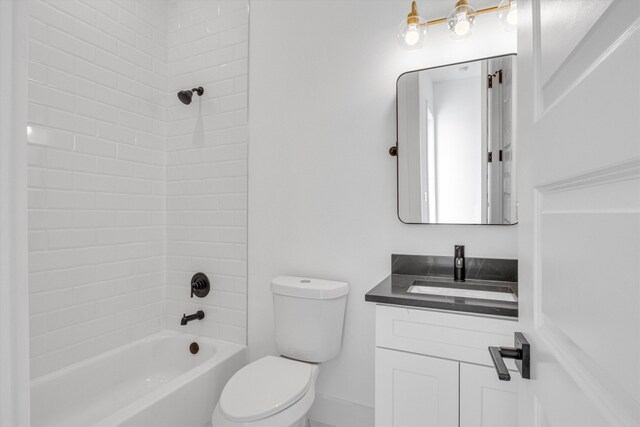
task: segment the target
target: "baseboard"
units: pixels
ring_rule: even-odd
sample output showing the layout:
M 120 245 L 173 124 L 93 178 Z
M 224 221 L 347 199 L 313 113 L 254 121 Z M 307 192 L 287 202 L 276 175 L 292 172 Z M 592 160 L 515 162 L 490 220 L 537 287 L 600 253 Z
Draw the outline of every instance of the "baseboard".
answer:
M 374 408 L 339 399 L 317 394 L 315 401 L 309 413 L 310 423 L 311 427 L 374 427 Z

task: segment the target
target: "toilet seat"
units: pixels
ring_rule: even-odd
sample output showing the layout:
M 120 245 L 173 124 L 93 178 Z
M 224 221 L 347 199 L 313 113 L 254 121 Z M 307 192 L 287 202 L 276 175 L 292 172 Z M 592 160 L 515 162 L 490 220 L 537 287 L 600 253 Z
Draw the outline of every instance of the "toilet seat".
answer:
M 289 407 L 302 398 L 309 389 L 313 379 L 314 365 L 281 357 L 267 356 L 240 369 L 229 381 L 225 386 L 219 401 L 219 410 L 225 418 L 234 422 L 245 422 L 259 420 L 273 415 Z

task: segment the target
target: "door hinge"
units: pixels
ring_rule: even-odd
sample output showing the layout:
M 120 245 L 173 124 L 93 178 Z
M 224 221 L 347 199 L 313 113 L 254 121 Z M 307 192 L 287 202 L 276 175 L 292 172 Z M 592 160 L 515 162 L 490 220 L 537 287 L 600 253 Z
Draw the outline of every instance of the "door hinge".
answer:
M 488 160 L 487 158 L 488 163 L 491 163 L 492 161 L 492 152 L 488 152 Z
M 499 150 L 499 161 L 502 162 L 503 160 L 503 150 Z
M 503 82 L 503 70 L 501 69 L 496 72 L 488 75 L 488 87 L 489 89 L 493 88 L 493 83 L 494 77 L 498 77 L 498 84 L 502 84 Z

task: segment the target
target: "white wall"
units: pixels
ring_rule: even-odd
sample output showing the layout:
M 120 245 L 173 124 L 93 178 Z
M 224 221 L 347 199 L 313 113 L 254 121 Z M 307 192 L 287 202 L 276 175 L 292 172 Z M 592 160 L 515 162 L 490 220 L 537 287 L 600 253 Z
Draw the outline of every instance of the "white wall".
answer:
M 104 1 L 38 1 L 30 3 L 29 82 L 29 121 L 33 131 L 29 136 L 29 218 L 30 320 L 32 377 L 38 376 L 163 328 L 165 201 L 164 109 L 162 103 L 166 90 L 166 3 L 128 0 L 116 3 Z
M 276 351 L 273 339 L 272 301 L 269 289 L 270 279 L 279 274 L 295 274 L 349 281 L 351 285 L 341 356 L 322 365 L 317 390 L 323 396 L 373 407 L 374 305 L 364 302 L 364 294 L 390 273 L 390 253 L 433 254 L 451 255 L 455 243 L 467 245 L 467 256 L 516 257 L 516 228 L 481 226 L 414 226 L 402 224 L 396 216 L 396 161 L 386 153 L 395 140 L 395 81 L 403 71 L 516 51 L 515 34 L 503 32 L 491 14 L 478 17 L 474 36 L 465 41 L 450 41 L 442 26 L 431 28 L 425 48 L 417 53 L 400 51 L 395 38 L 397 25 L 407 13 L 411 3 L 400 1 L 259 1 L 251 2 L 250 31 L 250 66 L 249 237 L 249 350 L 253 359 Z
M 193 1 L 173 0 L 169 2 L 168 57 L 167 190 L 167 327 L 246 344 L 246 330 L 247 152 L 248 133 L 247 111 L 248 0 L 215 1 L 205 0 Z M 212 290 L 204 299 L 190 298 L 189 285 L 192 275 L 200 270 L 211 279 Z M 190 105 L 184 106 L 176 97 L 177 91 L 202 86 L 206 89 L 202 97 L 194 96 Z M 204 320 L 180 327 L 182 313 L 191 313 L 203 308 L 206 316 Z

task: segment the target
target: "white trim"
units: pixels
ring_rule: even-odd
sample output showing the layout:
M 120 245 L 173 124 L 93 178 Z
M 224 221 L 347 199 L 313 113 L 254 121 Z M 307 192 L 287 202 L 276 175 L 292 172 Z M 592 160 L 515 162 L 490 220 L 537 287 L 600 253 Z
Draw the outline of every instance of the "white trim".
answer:
M 27 248 L 27 146 L 26 137 L 27 115 L 27 66 L 28 2 L 20 0 L 0 1 L 0 121 L 0 379 L 0 426 L 28 426 L 30 422 L 29 379 L 29 310 Z

